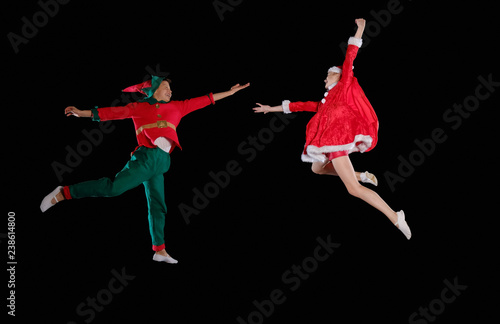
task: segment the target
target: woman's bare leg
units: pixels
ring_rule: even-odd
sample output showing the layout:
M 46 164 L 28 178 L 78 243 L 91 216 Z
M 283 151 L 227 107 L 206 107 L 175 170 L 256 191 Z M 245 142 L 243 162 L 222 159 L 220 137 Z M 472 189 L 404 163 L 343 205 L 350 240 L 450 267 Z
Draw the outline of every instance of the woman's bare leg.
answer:
M 335 169 L 332 162 L 328 161 L 324 163 L 322 162 L 313 162 L 312 167 L 312 171 L 317 174 L 324 175 L 329 175 L 338 176 L 338 174 Z M 360 174 L 362 173 L 358 172 L 355 172 L 356 178 L 359 181 L 361 181 Z
M 398 216 L 377 193 L 359 184 L 355 171 L 348 156 L 342 156 L 332 160 L 333 167 L 338 176 L 340 177 L 350 194 L 363 200 L 386 215 L 393 224 L 397 223 Z

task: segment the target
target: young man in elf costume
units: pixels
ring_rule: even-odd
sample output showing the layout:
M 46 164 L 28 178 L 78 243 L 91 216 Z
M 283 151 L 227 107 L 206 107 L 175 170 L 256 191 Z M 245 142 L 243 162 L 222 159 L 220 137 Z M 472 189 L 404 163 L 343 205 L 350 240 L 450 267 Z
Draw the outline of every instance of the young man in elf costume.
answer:
M 67 107 L 65 111 L 66 116 L 90 117 L 95 121 L 102 121 L 132 118 L 135 126 L 138 146 L 132 154 L 131 158 L 122 170 L 116 174 L 114 178 L 103 178 L 67 186 L 60 186 L 44 198 L 40 207 L 43 212 L 61 201 L 89 197 L 111 197 L 119 195 L 143 183 L 147 199 L 149 227 L 154 251 L 153 260 L 161 262 L 178 263 L 165 251 L 164 231 L 166 208 L 164 193 L 164 179 L 163 174 L 168 171 L 170 164 L 170 154 L 175 147 L 182 149 L 177 136 L 176 129 L 182 117 L 194 111 L 208 106 L 249 86 L 249 83 L 245 85 L 235 85 L 228 91 L 203 96 L 183 101 L 171 101 L 172 93 L 170 86 L 171 80 L 153 75 L 151 80 L 126 88 L 123 92 L 139 92 L 145 94 L 145 98 L 122 107 L 97 108 L 89 110 L 80 110 L 73 106 Z

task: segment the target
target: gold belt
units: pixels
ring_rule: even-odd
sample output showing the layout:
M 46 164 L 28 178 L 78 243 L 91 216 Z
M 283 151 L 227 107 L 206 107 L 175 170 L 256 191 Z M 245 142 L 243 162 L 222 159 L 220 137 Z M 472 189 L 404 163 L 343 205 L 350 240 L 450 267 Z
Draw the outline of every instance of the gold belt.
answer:
M 139 135 L 144 129 L 155 128 L 155 127 L 160 128 L 164 128 L 169 127 L 175 130 L 177 130 L 176 129 L 175 125 L 167 121 L 163 120 L 162 120 L 157 121 L 157 122 L 140 126 L 136 131 L 136 135 Z

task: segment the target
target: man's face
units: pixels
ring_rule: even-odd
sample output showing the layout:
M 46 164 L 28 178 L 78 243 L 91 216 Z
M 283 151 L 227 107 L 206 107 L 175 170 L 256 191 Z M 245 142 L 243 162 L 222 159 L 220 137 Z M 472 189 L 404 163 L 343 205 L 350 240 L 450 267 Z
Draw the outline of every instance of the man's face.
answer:
M 171 100 L 172 92 L 169 82 L 165 81 L 162 81 L 162 82 L 158 88 L 155 92 L 153 96 L 156 100 L 160 101 L 161 100 L 168 102 Z

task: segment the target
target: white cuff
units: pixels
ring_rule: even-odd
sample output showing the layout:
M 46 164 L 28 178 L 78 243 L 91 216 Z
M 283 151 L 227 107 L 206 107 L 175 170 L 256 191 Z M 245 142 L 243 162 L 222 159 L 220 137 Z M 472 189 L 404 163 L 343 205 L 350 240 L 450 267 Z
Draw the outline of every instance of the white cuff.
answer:
M 291 113 L 290 109 L 289 108 L 290 101 L 289 100 L 286 100 L 282 101 L 282 103 L 283 113 L 287 114 Z
M 354 45 L 359 47 L 359 49 L 362 45 L 362 38 L 360 38 L 350 37 L 348 41 L 348 45 Z

